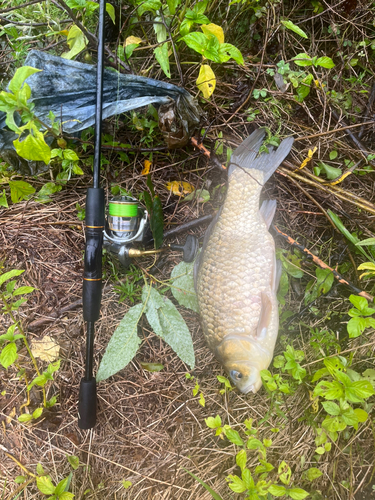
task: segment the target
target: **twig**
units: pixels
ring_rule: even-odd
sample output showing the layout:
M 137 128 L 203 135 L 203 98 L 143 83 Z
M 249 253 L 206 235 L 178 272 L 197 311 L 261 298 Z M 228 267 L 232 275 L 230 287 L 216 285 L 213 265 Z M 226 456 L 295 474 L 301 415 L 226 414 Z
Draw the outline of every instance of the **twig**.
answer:
M 375 123 L 375 121 L 371 121 L 363 123 L 357 124 L 342 127 L 328 131 L 315 134 L 307 136 L 299 137 L 295 139 L 295 142 L 299 141 L 306 140 L 331 134 L 338 132 L 347 130 L 349 129 L 367 125 Z M 333 111 L 332 114 L 334 113 Z
M 368 102 L 367 102 L 365 114 L 364 113 L 363 120 L 365 121 L 367 120 L 370 114 L 375 98 L 375 82 L 372 87 Z M 358 138 L 361 139 L 364 133 L 365 126 L 363 124 L 358 134 Z
M 198 142 L 198 140 L 194 137 L 192 137 L 191 140 L 192 145 L 199 149 L 207 158 L 214 162 L 215 166 L 219 167 L 222 170 L 226 171 L 227 167 L 224 165 L 220 164 L 219 160 L 217 159 L 216 154 L 214 157 L 211 153 L 203 144 Z
M 32 0 L 32 1 L 22 4 L 4 9 L 0 10 L 0 14 L 3 14 L 14 10 L 26 8 L 27 7 L 37 3 L 41 3 L 47 0 Z
M 0 20 L 1 20 L 7 23 L 20 26 L 30 27 L 49 26 L 50 26 L 51 23 L 43 22 L 45 23 L 26 23 L 14 21 L 0 15 Z M 64 23 L 68 23 L 72 21 L 69 19 L 65 20 L 62 20 L 58 22 L 62 24 Z
M 334 276 L 340 283 L 345 285 L 352 289 L 356 294 L 361 296 L 372 302 L 374 301 L 374 297 L 366 292 L 359 289 L 352 283 L 344 279 L 337 271 L 333 269 L 306 248 L 291 237 L 284 233 L 273 224 L 273 227 L 277 233 L 283 237 L 288 243 L 297 248 L 306 255 L 313 260 L 314 263 L 321 268 L 330 270 Z

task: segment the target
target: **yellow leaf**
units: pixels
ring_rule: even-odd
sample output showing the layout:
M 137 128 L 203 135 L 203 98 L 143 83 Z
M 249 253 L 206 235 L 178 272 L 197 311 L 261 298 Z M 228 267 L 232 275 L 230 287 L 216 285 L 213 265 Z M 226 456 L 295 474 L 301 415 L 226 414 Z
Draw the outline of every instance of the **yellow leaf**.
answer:
M 60 34 L 67 37 L 69 34 L 69 30 L 63 30 L 58 33 Z
M 50 336 L 46 335 L 40 340 L 35 340 L 32 342 L 31 351 L 34 356 L 39 358 L 44 361 L 51 362 L 58 358 L 60 347 Z
M 218 39 L 220 43 L 224 43 L 224 32 L 221 26 L 211 23 L 212 24 L 202 25 L 201 27 L 202 31 L 206 34 L 211 34 L 213 35 Z
M 70 49 L 70 51 L 63 53 L 61 57 L 67 59 L 71 59 L 83 50 L 86 46 L 88 42 L 87 38 L 85 36 L 78 26 L 74 25 L 70 29 L 67 39 L 67 43 Z
M 307 163 L 311 161 L 313 155 L 316 151 L 317 150 L 317 146 L 316 148 L 315 146 L 313 150 L 310 149 L 308 152 L 308 154 L 307 158 L 305 158 L 298 169 L 297 170 L 303 169 L 307 164 Z
M 141 175 L 145 175 L 145 176 L 149 174 L 151 165 L 153 163 L 146 159 L 144 162 L 144 167 L 141 173 Z
M 190 193 L 194 191 L 194 187 L 189 183 L 187 182 L 173 181 L 166 184 L 166 188 L 174 194 L 178 196 L 183 196 Z
M 139 37 L 131 36 L 130 36 L 126 38 L 125 43 L 125 47 L 131 44 L 139 44 L 143 42 Z
M 11 422 L 15 416 L 16 414 L 16 409 L 14 406 L 13 408 L 9 414 L 6 418 L 6 422 L 7 424 L 11 423 Z
M 200 69 L 199 75 L 196 81 L 196 83 L 199 89 L 203 94 L 203 95 L 207 100 L 211 96 L 215 89 L 216 85 L 216 78 L 214 73 L 210 66 L 206 65 L 202 65 Z

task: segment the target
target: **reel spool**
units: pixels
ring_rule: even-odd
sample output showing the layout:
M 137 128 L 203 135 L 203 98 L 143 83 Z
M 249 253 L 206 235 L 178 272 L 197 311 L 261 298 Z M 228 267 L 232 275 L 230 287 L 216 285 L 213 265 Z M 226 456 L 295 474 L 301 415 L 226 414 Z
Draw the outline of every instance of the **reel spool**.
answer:
M 134 243 L 145 243 L 150 240 L 151 232 L 148 217 L 148 212 L 140 206 L 138 200 L 130 196 L 120 195 L 113 198 L 109 201 L 108 208 L 108 213 L 104 230 L 103 247 L 116 256 L 124 267 L 129 267 L 131 263 L 132 258 L 144 256 L 162 252 L 169 249 L 183 251 L 183 258 L 185 262 L 192 262 L 197 254 L 199 244 L 198 239 L 190 235 L 188 236 L 184 245 L 172 244 L 157 250 L 141 250 L 132 247 Z

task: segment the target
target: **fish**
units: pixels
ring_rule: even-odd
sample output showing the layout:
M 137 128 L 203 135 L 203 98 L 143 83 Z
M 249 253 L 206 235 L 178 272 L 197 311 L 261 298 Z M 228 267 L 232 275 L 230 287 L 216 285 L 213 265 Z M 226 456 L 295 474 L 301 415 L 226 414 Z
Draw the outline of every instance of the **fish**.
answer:
M 260 371 L 268 368 L 272 360 L 279 327 L 277 292 L 282 270 L 280 262 L 276 260 L 274 239 L 269 231 L 276 209 L 276 200 L 266 200 L 259 209 L 260 197 L 263 186 L 290 152 L 294 139 L 290 137 L 283 140 L 277 149 L 268 146 L 268 152 L 258 153 L 265 136 L 265 129 L 257 129 L 233 152 L 228 169 L 228 187 L 224 203 L 206 231 L 202 247 L 194 266 L 194 279 L 201 319 L 203 333 L 208 346 L 229 375 L 235 385 L 242 393 L 257 392 L 262 385 Z

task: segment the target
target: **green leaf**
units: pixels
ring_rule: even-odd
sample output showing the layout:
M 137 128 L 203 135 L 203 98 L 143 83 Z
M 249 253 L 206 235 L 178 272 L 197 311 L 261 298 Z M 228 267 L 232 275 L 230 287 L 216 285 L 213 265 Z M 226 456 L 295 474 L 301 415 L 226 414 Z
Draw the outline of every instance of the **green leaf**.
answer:
M 335 65 L 332 59 L 326 56 L 324 56 L 317 59 L 314 64 L 316 66 L 320 66 L 329 69 L 335 67 Z
M 219 54 L 220 46 L 221 45 L 218 40 L 214 35 L 209 36 L 202 33 L 195 32 L 184 36 L 181 40 L 185 41 L 185 42 L 189 47 L 205 57 L 216 62 L 221 62 Z
M 106 3 L 106 11 L 107 13 L 110 17 L 114 25 L 115 23 L 116 25 L 116 17 L 115 10 L 112 4 L 108 3 Z
M 77 470 L 79 466 L 79 457 L 77 456 L 71 455 L 66 457 L 69 463 L 73 469 L 73 470 Z
M 368 417 L 368 413 L 361 409 L 357 408 L 353 410 L 356 415 L 358 420 L 358 422 L 362 423 L 366 421 Z
M 67 39 L 67 43 L 70 49 L 69 51 L 62 54 L 61 57 L 69 60 L 77 55 L 86 48 L 88 41 L 87 39 L 79 27 L 74 24 L 70 29 Z
M 317 468 L 313 467 L 307 470 L 306 476 L 309 481 L 312 481 L 318 478 L 324 474 Z
M 22 142 L 17 139 L 12 142 L 14 146 L 18 155 L 28 160 L 39 161 L 43 161 L 47 166 L 50 161 L 51 153 L 51 149 L 45 141 L 43 133 L 37 130 L 38 129 L 33 129 Z M 17 182 L 24 182 L 22 181 L 14 181 Z
M 195 359 L 193 346 L 191 336 L 184 320 L 172 302 L 167 298 L 161 295 L 155 288 L 144 285 L 142 293 L 142 299 L 146 306 L 145 312 L 149 323 L 153 330 L 158 335 L 173 349 L 183 362 L 187 363 L 193 369 L 195 365 Z
M 347 329 L 349 336 L 349 338 L 355 338 L 361 335 L 364 331 L 366 327 L 366 324 L 364 318 L 358 317 L 357 317 L 350 319 L 347 325 Z
M 211 417 L 209 417 L 206 419 L 205 420 L 206 425 L 210 428 L 213 429 L 215 429 L 221 426 L 222 422 L 220 416 L 218 415 L 217 414 L 215 418 Z
M 362 312 L 364 310 L 368 308 L 368 303 L 366 299 L 366 298 L 360 296 L 354 295 L 350 295 L 349 299 L 352 304 L 360 311 Z
M 59 495 L 58 500 L 72 500 L 74 498 L 74 494 L 69 492 L 63 492 L 63 493 Z
M 304 490 L 300 488 L 292 488 L 287 490 L 287 494 L 294 500 L 302 500 L 308 496 L 310 494 Z
M 287 20 L 282 20 L 281 23 L 288 29 L 292 31 L 297 34 L 303 38 L 308 39 L 308 37 L 306 33 L 300 28 L 291 21 Z
M 166 42 L 154 49 L 154 53 L 156 58 L 160 65 L 163 71 L 168 78 L 171 78 L 169 59 L 168 50 L 168 42 Z
M 69 480 L 69 477 L 67 477 L 65 478 L 59 482 L 55 489 L 54 493 L 57 495 L 58 495 L 59 499 L 60 500 L 62 494 L 67 488 Z
M 222 62 L 226 62 L 227 61 L 231 58 L 235 60 L 239 65 L 244 65 L 244 60 L 240 50 L 231 44 L 227 43 L 221 43 L 218 49 L 220 61 Z
M 14 93 L 15 93 L 20 90 L 25 80 L 30 76 L 38 72 L 42 71 L 42 70 L 27 66 L 23 66 L 23 67 L 17 69 L 13 77 L 9 83 L 8 88 Z
M 321 395 L 325 397 L 328 400 L 339 399 L 343 396 L 344 390 L 343 392 L 343 387 L 340 383 L 335 381 L 333 382 L 322 381 L 317 384 L 314 390 L 314 398 Z
M 11 199 L 13 203 L 16 203 L 25 199 L 30 195 L 34 193 L 35 189 L 28 183 L 24 181 L 9 181 L 9 186 L 11 190 Z
M 160 9 L 161 7 L 161 2 L 158 0 L 146 0 L 146 1 L 141 3 L 141 4 L 138 8 L 138 15 L 141 16 L 144 12 L 149 11 L 156 11 Z
M 2 350 L 0 354 L 0 364 L 6 369 L 15 362 L 18 357 L 16 343 L 12 342 L 6 345 Z
M 12 294 L 14 296 L 18 296 L 20 295 L 32 293 L 35 289 L 34 287 L 28 286 L 22 286 L 15 290 Z
M 38 463 L 36 468 L 37 474 L 41 476 L 46 474 L 43 467 L 41 463 Z
M 152 206 L 152 211 L 150 219 L 150 224 L 154 239 L 155 249 L 159 249 L 163 242 L 163 214 L 162 205 L 159 197 L 155 196 Z
M 6 196 L 6 192 L 4 188 L 2 195 L 0 197 L 0 207 L 4 207 L 7 208 L 9 207 L 8 204 Z
M 143 308 L 143 304 L 138 304 L 128 310 L 113 334 L 109 342 L 101 362 L 99 368 L 96 378 L 98 382 L 106 379 L 123 369 L 133 359 L 142 340 L 137 336 L 137 326 L 142 313 Z
M 37 477 L 36 480 L 38 489 L 42 492 L 42 493 L 52 495 L 55 491 L 55 487 L 52 482 L 49 476 L 43 476 L 41 477 Z
M 41 407 L 42 408 L 37 408 L 32 414 L 33 419 L 37 419 L 41 416 L 43 412 L 43 408 Z
M 24 476 L 20 475 L 21 476 L 17 476 L 14 481 L 15 481 L 16 484 L 21 484 L 25 482 L 27 478 L 28 477 Z
M 20 274 L 24 273 L 24 270 L 17 270 L 15 269 L 1 275 L 0 276 L 0 286 L 5 282 L 10 279 L 17 276 L 22 275 Z
M 227 478 L 227 481 L 232 481 L 232 482 L 228 484 L 229 488 L 233 491 L 237 493 L 241 493 L 247 490 L 245 483 L 237 476 L 233 475 L 229 475 Z
M 350 393 L 352 398 L 353 398 L 353 396 L 358 399 L 356 400 L 347 398 L 353 402 L 360 402 L 363 400 L 361 399 L 366 399 L 375 394 L 374 388 L 370 382 L 365 380 L 358 380 L 360 381 L 353 382 L 350 388 Z M 347 393 L 347 388 L 346 391 Z
M 339 168 L 336 168 L 329 165 L 323 162 L 319 162 L 318 164 L 321 169 L 323 170 L 327 177 L 327 179 L 331 180 L 335 179 L 340 176 L 341 176 L 342 172 L 343 171 Z
M 327 413 L 330 415 L 332 415 L 336 416 L 340 414 L 340 408 L 337 404 L 330 401 L 326 401 L 321 403 Z
M 268 492 L 277 497 L 279 497 L 285 495 L 287 490 L 286 489 L 284 486 L 274 484 L 269 487 Z
M 304 53 L 298 53 L 293 59 L 294 63 L 298 66 L 303 67 L 312 66 L 313 64 L 311 57 L 308 54 Z
M 247 458 L 246 451 L 242 449 L 236 456 L 236 463 L 240 468 L 242 472 L 245 467 L 246 467 Z
M 55 193 L 61 191 L 62 187 L 61 185 L 57 185 L 53 182 L 48 182 L 43 186 L 37 194 L 37 199 L 35 200 L 41 202 L 50 201 L 50 196 Z
M 245 444 L 244 443 L 238 432 L 235 430 L 230 428 L 226 430 L 225 429 L 225 434 L 228 440 L 234 444 L 239 445 L 237 446 L 242 446 Z
M 356 243 L 357 246 L 370 246 L 375 245 L 375 238 L 368 238 L 366 239 Z
M 199 311 L 198 302 L 195 290 L 193 273 L 194 263 L 189 263 L 182 261 L 173 268 L 171 275 L 173 282 L 171 289 L 173 295 L 180 305 L 182 305 L 198 313 Z
M 218 494 L 207 484 L 191 472 L 185 468 L 183 467 L 181 468 L 184 470 L 197 481 L 209 492 L 214 500 L 223 500 L 222 497 Z
M 155 363 L 143 362 L 141 361 L 140 363 L 141 367 L 147 371 L 152 372 L 158 372 L 164 369 L 164 365 L 160 363 Z
M 32 420 L 33 420 L 33 418 L 31 414 L 23 414 L 19 416 L 18 419 L 19 422 L 28 422 Z
M 131 487 L 132 486 L 132 482 L 131 481 L 123 480 L 122 483 L 124 488 L 127 489 Z

